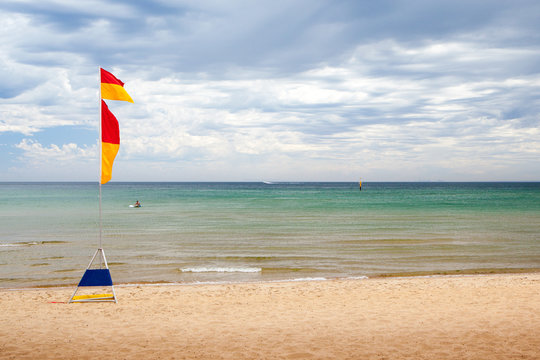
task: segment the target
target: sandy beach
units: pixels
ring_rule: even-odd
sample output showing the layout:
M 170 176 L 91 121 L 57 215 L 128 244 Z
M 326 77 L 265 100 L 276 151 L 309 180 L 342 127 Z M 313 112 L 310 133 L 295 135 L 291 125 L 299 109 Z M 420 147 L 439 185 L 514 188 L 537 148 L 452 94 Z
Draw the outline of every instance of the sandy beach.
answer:
M 15 290 L 0 290 L 0 359 L 93 359 L 97 358 L 124 359 L 540 359 L 540 274 L 520 274 L 454 276 L 296 282 L 202 285 L 116 286 L 119 303 L 66 303 L 74 288 L 50 288 Z

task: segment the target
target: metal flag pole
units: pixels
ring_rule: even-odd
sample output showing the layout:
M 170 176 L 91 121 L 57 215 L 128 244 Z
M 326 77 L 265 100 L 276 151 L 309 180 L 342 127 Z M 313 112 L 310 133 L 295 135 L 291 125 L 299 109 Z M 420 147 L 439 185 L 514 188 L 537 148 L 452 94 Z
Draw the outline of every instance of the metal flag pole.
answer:
M 102 251 L 102 190 L 101 178 L 102 170 L 102 105 L 101 82 L 101 69 L 99 66 L 98 70 L 99 88 L 99 137 L 98 141 L 99 145 L 98 144 L 99 157 L 98 155 L 99 161 L 99 172 L 98 176 L 99 192 L 99 245 L 98 249 Z M 100 269 L 101 267 L 101 259 L 100 261 Z

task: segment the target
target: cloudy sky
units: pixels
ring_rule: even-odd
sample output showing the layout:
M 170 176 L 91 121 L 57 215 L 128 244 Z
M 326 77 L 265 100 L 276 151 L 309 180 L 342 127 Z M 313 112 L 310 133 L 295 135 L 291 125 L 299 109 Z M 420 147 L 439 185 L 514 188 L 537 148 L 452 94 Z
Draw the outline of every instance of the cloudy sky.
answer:
M 113 181 L 357 181 L 360 177 L 365 181 L 540 181 L 540 5 L 538 1 L 415 0 L 391 1 L 273 0 L 269 1 L 133 0 L 1 0 L 0 5 L 0 181 L 98 181 L 99 66 L 120 77 L 135 103 L 109 101 L 109 106 L 120 122 L 121 146 L 113 171 Z

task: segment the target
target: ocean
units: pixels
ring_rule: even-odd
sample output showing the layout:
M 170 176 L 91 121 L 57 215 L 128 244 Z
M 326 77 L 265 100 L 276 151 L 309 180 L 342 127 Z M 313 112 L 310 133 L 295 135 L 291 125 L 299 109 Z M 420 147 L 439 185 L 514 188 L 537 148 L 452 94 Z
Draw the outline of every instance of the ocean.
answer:
M 426 275 L 443 273 L 498 272 L 540 268 L 540 183 L 505 182 L 501 183 L 363 183 L 362 192 L 356 183 L 113 183 L 102 186 L 102 244 L 115 283 L 199 283 L 357 278 L 394 275 Z M 0 287 L 9 288 L 40 286 L 76 286 L 99 244 L 99 189 L 97 183 L 0 183 Z M 128 207 L 137 200 L 143 204 L 141 208 Z

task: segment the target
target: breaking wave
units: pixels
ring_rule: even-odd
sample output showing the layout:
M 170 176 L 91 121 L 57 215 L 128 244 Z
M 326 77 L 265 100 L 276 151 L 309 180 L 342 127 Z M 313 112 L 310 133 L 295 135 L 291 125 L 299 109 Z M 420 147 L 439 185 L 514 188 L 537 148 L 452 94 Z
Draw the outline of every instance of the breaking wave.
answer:
M 262 271 L 262 268 L 250 267 L 189 267 L 187 268 L 182 268 L 180 272 L 191 273 L 209 273 L 213 272 L 218 273 L 258 273 Z

